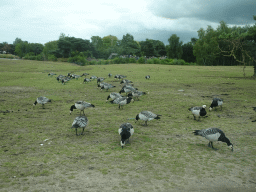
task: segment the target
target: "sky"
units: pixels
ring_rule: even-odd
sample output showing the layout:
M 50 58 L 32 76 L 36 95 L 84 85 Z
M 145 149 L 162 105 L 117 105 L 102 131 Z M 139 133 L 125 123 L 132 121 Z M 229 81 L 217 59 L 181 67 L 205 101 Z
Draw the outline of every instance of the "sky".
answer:
M 144 41 L 147 39 L 159 40 L 168 45 L 168 39 L 172 34 L 176 34 L 183 43 L 187 43 L 194 37 L 198 38 L 197 31 L 201 28 L 206 29 L 208 25 L 217 28 L 220 21 L 224 21 L 230 26 L 243 26 L 247 24 L 251 25 L 255 24 L 253 17 L 256 13 L 256 0 L 131 0 L 127 1 L 123 0 L 26 0 L 1 0 L 0 5 L 0 43 L 5 42 L 12 44 L 17 37 L 30 43 L 39 43 L 44 44 L 50 41 L 57 40 L 62 32 L 67 36 L 90 40 L 92 36 L 98 36 L 102 37 L 110 35 L 115 36 L 120 40 L 128 33 L 132 35 L 136 41 Z

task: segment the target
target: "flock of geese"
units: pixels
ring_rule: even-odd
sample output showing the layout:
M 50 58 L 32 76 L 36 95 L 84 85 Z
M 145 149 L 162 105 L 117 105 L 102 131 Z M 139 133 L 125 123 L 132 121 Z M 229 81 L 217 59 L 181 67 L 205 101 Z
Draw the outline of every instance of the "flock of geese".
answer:
M 115 79 L 121 80 L 120 85 L 124 84 L 119 93 L 115 92 L 111 92 L 108 96 L 106 102 L 109 102 L 113 104 L 117 104 L 119 109 L 123 109 L 123 106 L 132 102 L 135 100 L 139 100 L 139 97 L 146 94 L 146 92 L 139 91 L 137 88 L 133 87 L 132 81 L 125 79 L 127 77 L 119 74 L 114 76 Z M 88 118 L 85 116 L 84 109 L 96 106 L 92 104 L 84 101 L 78 101 L 70 107 L 70 115 L 75 108 L 81 111 L 79 116 L 75 118 L 72 124 L 72 128 L 76 128 L 76 136 L 84 134 L 84 130 L 88 123 Z M 213 147 L 213 142 L 218 141 L 225 142 L 233 152 L 233 145 L 230 141 L 225 135 L 223 131 L 217 128 L 208 128 L 206 129 L 198 130 L 194 130 L 194 135 L 198 135 L 203 137 L 210 141 L 209 142 L 208 146 L 215 150 L 218 150 Z M 129 138 L 134 134 L 134 130 L 133 126 L 129 123 L 124 123 L 119 127 L 118 132 L 121 137 L 121 142 L 120 142 L 122 149 L 125 145 L 125 143 L 129 143 Z M 103 89 L 107 91 L 112 88 L 117 86 L 104 82 L 105 78 L 96 76 L 92 76 L 89 78 L 84 78 L 83 83 L 87 83 L 91 81 L 96 79 L 98 88 Z M 145 126 L 147 126 L 147 122 L 155 119 L 159 120 L 161 115 L 152 113 L 151 111 L 143 111 L 135 116 L 136 123 L 139 119 L 145 121 Z M 194 117 L 195 121 L 197 116 L 199 122 L 201 117 L 207 115 L 206 109 L 206 105 L 202 105 L 201 107 L 192 107 L 188 109 Z M 56 79 L 63 84 L 64 84 L 73 79 L 77 79 L 83 76 L 88 76 L 88 73 L 83 73 L 82 75 L 78 75 L 69 73 L 67 76 L 61 75 L 57 76 Z M 222 111 L 223 100 L 219 98 L 214 98 L 209 108 L 209 111 L 220 106 Z M 51 99 L 42 96 L 37 98 L 33 105 L 36 105 L 37 103 L 42 104 L 43 109 L 46 103 L 51 102 Z M 77 132 L 77 128 L 82 128 L 82 132 L 79 134 Z M 150 79 L 150 75 L 146 75 L 144 79 Z M 49 73 L 48 76 L 57 75 L 54 73 Z M 109 72 L 108 76 L 109 78 L 113 75 Z M 124 92 L 126 96 L 121 95 Z M 113 99 L 110 102 L 109 99 Z M 82 111 L 84 115 L 81 115 Z

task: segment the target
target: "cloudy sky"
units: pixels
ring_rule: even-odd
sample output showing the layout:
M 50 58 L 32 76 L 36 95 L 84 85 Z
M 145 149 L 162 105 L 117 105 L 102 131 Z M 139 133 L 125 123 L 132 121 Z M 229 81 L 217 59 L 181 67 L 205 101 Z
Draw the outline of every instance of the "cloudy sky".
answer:
M 0 5 L 0 42 L 7 42 L 11 45 L 16 37 L 20 38 L 31 43 L 45 43 L 59 38 L 60 33 L 78 38 L 86 39 L 90 40 L 91 36 L 98 36 L 103 37 L 109 35 L 115 36 L 121 40 L 123 35 L 130 34 L 138 41 L 149 39 L 159 40 L 168 45 L 168 39 L 172 34 L 176 34 L 184 43 L 189 42 L 192 37 L 197 37 L 197 31 L 201 28 L 206 29 L 209 24 L 215 29 L 221 20 L 225 21 L 228 25 L 237 25 L 254 24 L 253 15 L 256 15 L 256 0 L 131 0 L 127 1 L 123 0 L 1 0 Z

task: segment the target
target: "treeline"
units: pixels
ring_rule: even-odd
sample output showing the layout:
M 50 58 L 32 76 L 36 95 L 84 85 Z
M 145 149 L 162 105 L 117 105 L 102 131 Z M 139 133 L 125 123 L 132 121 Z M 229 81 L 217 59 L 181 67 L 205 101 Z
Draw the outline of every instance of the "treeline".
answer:
M 171 35 L 168 40 L 169 44 L 167 45 L 158 40 L 147 39 L 144 41 L 135 41 L 131 34 L 125 34 L 120 41 L 117 37 L 110 35 L 102 38 L 98 36 L 92 36 L 90 40 L 88 40 L 67 36 L 63 33 L 60 35 L 58 40 L 48 42 L 44 44 L 36 43 L 30 43 L 26 41 L 22 41 L 20 38 L 16 38 L 12 45 L 5 42 L 0 43 L 0 51 L 13 54 L 25 59 L 46 60 L 57 61 L 59 57 L 64 61 L 66 61 L 83 65 L 86 64 L 91 63 L 92 59 L 97 59 L 97 62 L 107 60 L 112 53 L 117 53 L 114 63 L 115 62 L 130 62 L 131 55 L 133 58 L 132 62 L 141 63 L 138 59 L 148 58 L 152 59 L 149 61 L 145 61 L 145 63 L 158 63 L 164 62 L 155 59 L 164 56 L 172 60 L 164 60 L 168 63 L 182 60 L 186 63 L 196 63 L 199 65 L 255 65 L 256 53 L 256 24 L 252 26 L 247 25 L 242 27 L 238 26 L 229 27 L 225 22 L 221 21 L 219 26 L 215 30 L 209 25 L 206 30 L 202 28 L 198 30 L 198 38 L 191 38 L 190 42 L 184 44 L 176 34 Z M 129 59 L 120 58 L 120 56 L 125 56 Z M 114 62 L 104 61 L 106 64 Z M 254 20 L 256 20 L 256 16 L 254 16 Z

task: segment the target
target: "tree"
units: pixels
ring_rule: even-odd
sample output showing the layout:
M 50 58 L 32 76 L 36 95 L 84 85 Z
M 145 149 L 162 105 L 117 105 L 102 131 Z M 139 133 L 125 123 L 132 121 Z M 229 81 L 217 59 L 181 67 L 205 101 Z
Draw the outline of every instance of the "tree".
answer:
M 193 54 L 193 46 L 192 42 L 188 42 L 188 43 L 182 45 L 182 49 L 183 53 L 181 59 L 182 59 L 187 62 L 195 62 L 196 60 L 196 58 Z
M 182 55 L 182 46 L 183 42 L 181 41 L 180 43 L 179 38 L 176 34 L 173 34 L 168 40 L 169 44 L 167 48 L 167 54 L 169 58 L 176 59 L 181 59 Z
M 138 42 L 134 41 L 134 40 L 133 36 L 127 33 L 126 35 L 123 35 L 123 37 L 121 41 L 120 42 L 120 54 L 127 55 L 134 55 L 139 54 L 140 50 L 140 44 Z
M 61 56 L 58 54 L 58 41 L 51 41 L 46 43 L 45 43 L 44 47 L 43 52 L 46 58 L 48 58 L 48 56 L 53 55 L 58 58 L 59 57 Z

